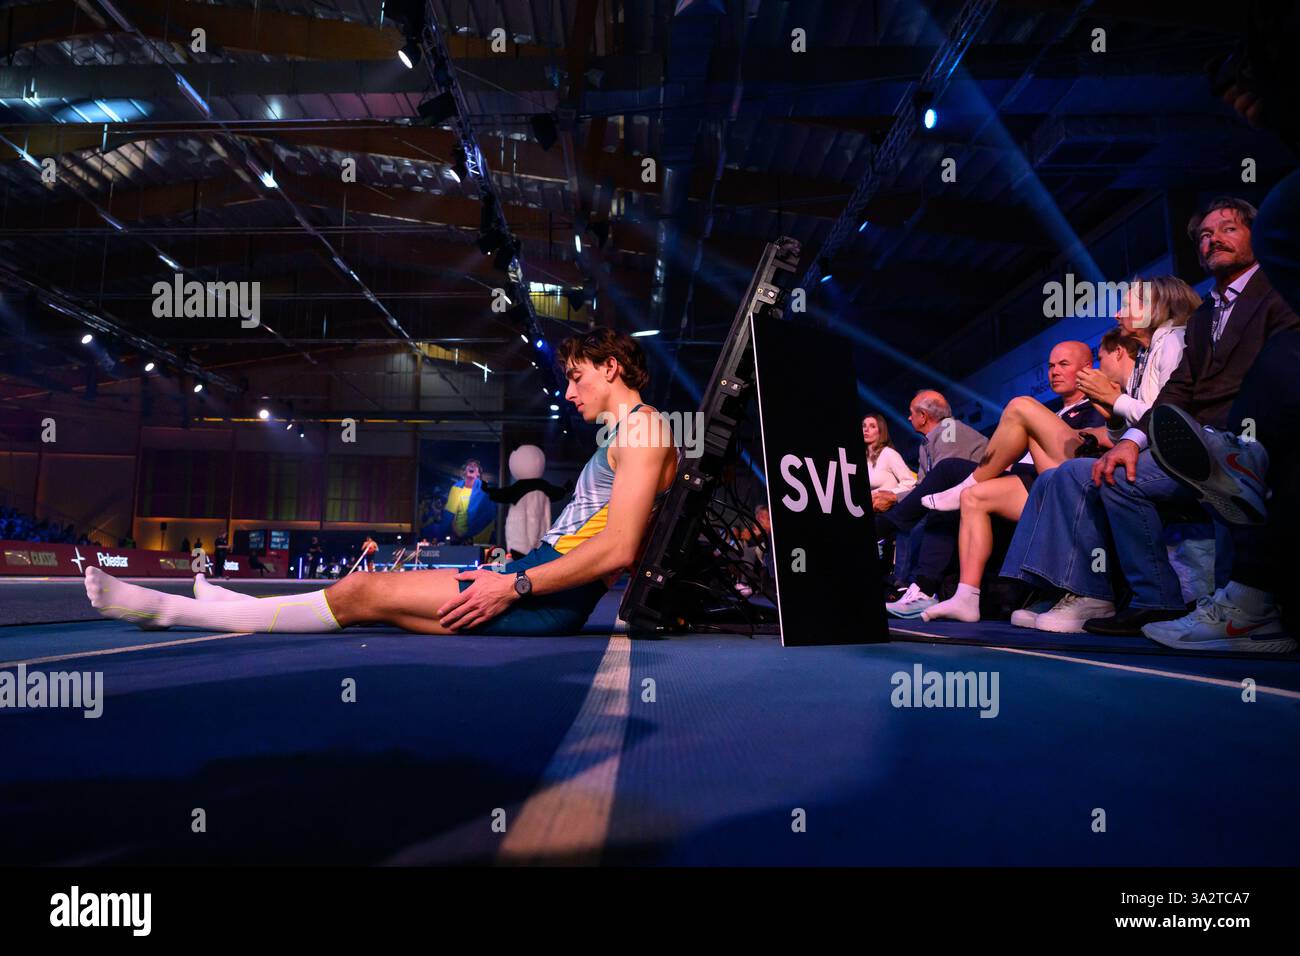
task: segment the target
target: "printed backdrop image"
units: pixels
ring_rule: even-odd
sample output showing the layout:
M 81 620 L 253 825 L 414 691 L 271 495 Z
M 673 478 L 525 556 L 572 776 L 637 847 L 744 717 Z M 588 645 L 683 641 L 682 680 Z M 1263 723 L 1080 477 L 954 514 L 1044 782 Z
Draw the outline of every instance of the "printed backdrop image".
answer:
M 496 444 L 441 440 L 422 440 L 420 450 L 419 475 L 419 521 L 421 537 L 432 542 L 437 541 L 455 544 L 492 544 L 497 508 L 483 490 L 483 484 L 498 485 L 499 448 Z

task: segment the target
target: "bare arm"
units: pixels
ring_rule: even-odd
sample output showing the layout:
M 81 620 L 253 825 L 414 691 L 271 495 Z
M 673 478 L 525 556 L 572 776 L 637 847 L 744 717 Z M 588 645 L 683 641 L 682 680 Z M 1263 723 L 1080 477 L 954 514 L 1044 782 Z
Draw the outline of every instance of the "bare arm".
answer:
M 634 444 L 618 447 L 614 481 L 605 528 L 560 558 L 527 570 L 534 594 L 546 594 L 582 585 L 627 568 L 635 562 L 647 529 L 665 460 L 675 455 L 670 436 L 663 442 L 649 442 L 644 446 Z M 655 413 L 655 421 L 662 424 L 662 419 Z

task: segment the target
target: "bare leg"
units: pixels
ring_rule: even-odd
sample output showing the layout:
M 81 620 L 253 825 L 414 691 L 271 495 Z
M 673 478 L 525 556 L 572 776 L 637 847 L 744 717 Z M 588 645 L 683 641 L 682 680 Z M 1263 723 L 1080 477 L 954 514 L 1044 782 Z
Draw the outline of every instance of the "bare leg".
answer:
M 411 632 L 427 634 L 457 633 L 441 625 L 437 612 L 460 592 L 455 569 L 410 572 L 397 577 L 390 575 L 352 575 L 327 589 L 258 599 L 238 597 L 234 600 L 198 600 L 141 587 L 115 578 L 92 566 L 85 571 L 85 589 L 92 606 L 106 617 L 127 621 L 148 629 L 173 626 L 195 627 L 258 633 L 328 633 L 362 622 L 390 623 Z
M 994 514 L 1014 520 L 1019 518 L 1028 497 L 1020 478 L 1004 475 L 964 487 L 960 493 L 961 518 L 959 532 L 960 582 L 953 596 L 926 609 L 922 614 L 923 621 L 950 620 L 971 623 L 981 621 L 979 584 L 992 551 L 993 538 L 991 518 Z
M 961 519 L 959 531 L 960 582 L 978 588 L 993 546 L 992 515 L 1018 521 L 1028 497 L 1023 483 L 1015 476 L 1001 476 L 966 488 L 961 494 Z
M 982 482 L 998 476 L 1036 446 L 1038 450 L 1033 459 L 1039 472 L 1055 467 L 1070 457 L 1079 440 L 1078 433 L 1037 400 L 1021 395 L 1008 403 L 979 465 L 973 474 L 975 481 Z
M 400 575 L 351 574 L 326 590 L 329 606 L 342 627 L 363 622 L 388 623 L 415 633 L 442 635 L 454 633 L 441 625 L 436 611 L 461 592 L 454 568 L 419 571 L 409 571 Z

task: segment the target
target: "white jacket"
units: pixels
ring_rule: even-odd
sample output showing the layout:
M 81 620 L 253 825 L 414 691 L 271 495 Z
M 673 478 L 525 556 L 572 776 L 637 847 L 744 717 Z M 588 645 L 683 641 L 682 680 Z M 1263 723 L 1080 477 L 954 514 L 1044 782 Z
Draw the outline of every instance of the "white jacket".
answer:
M 868 473 L 871 491 L 889 491 L 900 497 L 916 485 L 916 475 L 909 469 L 899 453 L 893 447 L 887 446 L 882 448 L 875 464 L 872 465 L 868 456 Z
M 1129 427 L 1135 426 L 1151 407 L 1166 382 L 1181 362 L 1184 349 L 1186 326 L 1165 325 L 1154 332 L 1149 348 L 1149 357 L 1136 395 L 1121 394 L 1114 403 L 1115 416 L 1123 419 L 1123 424 L 1118 427 L 1110 427 L 1108 431 L 1112 440 L 1119 440 Z

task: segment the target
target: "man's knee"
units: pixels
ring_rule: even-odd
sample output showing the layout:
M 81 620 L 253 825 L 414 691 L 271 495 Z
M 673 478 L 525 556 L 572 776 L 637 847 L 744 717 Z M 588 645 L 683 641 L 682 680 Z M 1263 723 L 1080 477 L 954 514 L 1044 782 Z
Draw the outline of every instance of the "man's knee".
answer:
M 362 573 L 352 573 L 328 588 L 328 598 L 330 605 L 336 612 L 350 615 L 370 611 L 373 607 L 377 586 L 381 580 L 378 575 Z
M 986 481 L 969 486 L 962 490 L 960 497 L 960 509 L 963 514 L 972 514 L 985 512 L 989 510 L 996 491 L 991 488 L 992 482 Z
M 1003 412 L 1003 417 L 1022 422 L 1028 417 L 1032 408 L 1041 404 L 1029 396 L 1017 396 L 1006 405 Z

